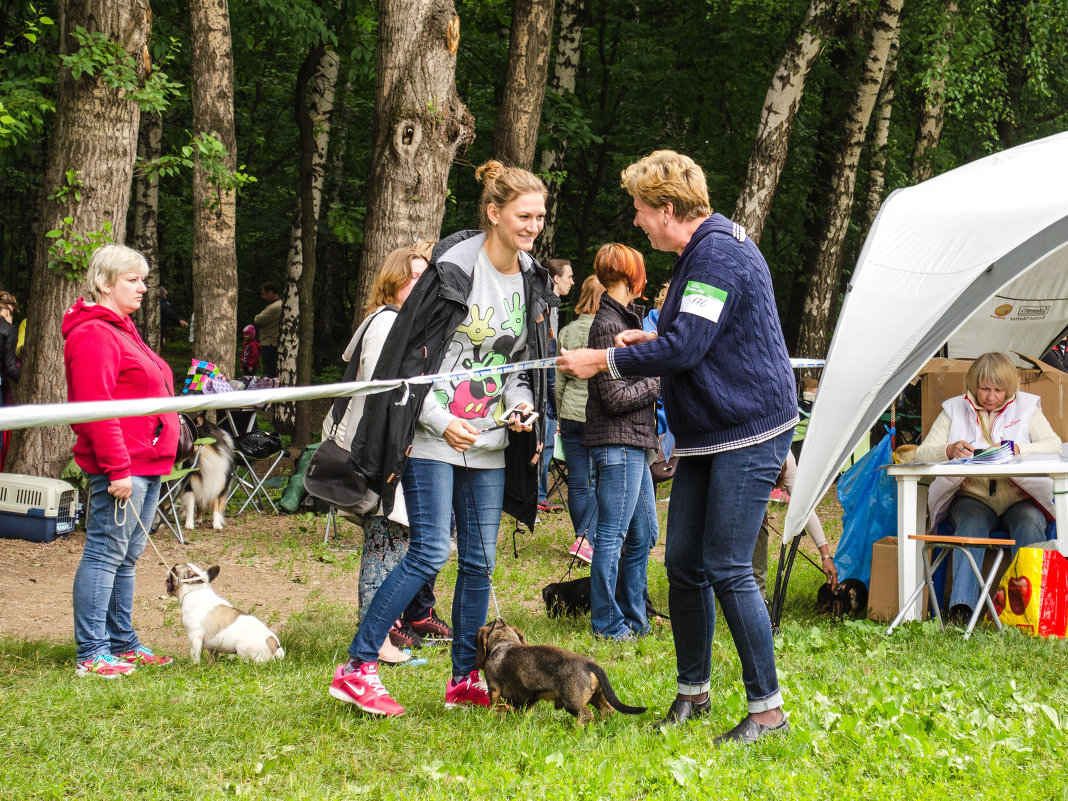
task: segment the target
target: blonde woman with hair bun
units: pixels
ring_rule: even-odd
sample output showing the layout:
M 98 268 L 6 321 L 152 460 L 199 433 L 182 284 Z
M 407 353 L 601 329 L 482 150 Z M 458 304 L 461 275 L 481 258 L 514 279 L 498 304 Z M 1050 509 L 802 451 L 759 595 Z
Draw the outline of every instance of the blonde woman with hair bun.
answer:
M 528 171 L 490 160 L 475 171 L 483 185 L 477 230 L 465 230 L 447 237 L 435 246 L 431 262 L 397 316 L 374 370 L 374 378 L 399 378 L 491 368 L 434 384 L 413 384 L 393 392 L 368 396 L 352 447 L 352 463 L 381 499 L 381 514 L 389 515 L 401 483 L 411 532 L 408 551 L 375 594 L 349 648 L 349 660 L 336 668 L 329 694 L 374 715 L 397 716 L 405 711 L 383 686 L 377 672 L 377 650 L 386 633 L 423 584 L 438 572 L 450 556 L 450 521 L 455 513 L 459 564 L 452 608 L 452 666 L 443 697 L 446 708 L 489 705 L 488 692 L 475 667 L 477 629 L 486 622 L 498 532 L 502 509 L 532 528 L 536 517 L 538 466 L 542 450 L 542 426 L 529 416 L 545 414 L 546 370 L 497 374 L 492 367 L 548 356 L 548 310 L 559 305 L 547 272 L 529 254 L 544 225 L 546 190 L 541 180 Z

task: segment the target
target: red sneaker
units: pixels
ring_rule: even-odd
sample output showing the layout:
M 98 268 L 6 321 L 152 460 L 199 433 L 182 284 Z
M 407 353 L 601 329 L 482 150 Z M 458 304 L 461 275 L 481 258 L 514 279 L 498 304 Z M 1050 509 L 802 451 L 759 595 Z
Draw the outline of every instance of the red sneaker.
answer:
M 408 627 L 427 642 L 436 642 L 440 643 L 451 642 L 453 638 L 452 630 L 444 621 L 437 616 L 432 608 L 427 618 L 417 621 L 412 621 Z
M 446 682 L 445 709 L 451 709 L 466 704 L 478 706 L 489 707 L 490 703 L 487 686 L 485 682 L 481 680 L 477 670 L 472 670 L 467 679 L 455 684 L 451 679 Z
M 373 662 L 366 662 L 348 675 L 343 673 L 345 665 L 338 665 L 329 689 L 329 694 L 336 699 L 346 703 L 351 703 L 369 714 L 387 716 L 401 716 L 405 709 L 392 699 L 378 677 L 377 664 Z

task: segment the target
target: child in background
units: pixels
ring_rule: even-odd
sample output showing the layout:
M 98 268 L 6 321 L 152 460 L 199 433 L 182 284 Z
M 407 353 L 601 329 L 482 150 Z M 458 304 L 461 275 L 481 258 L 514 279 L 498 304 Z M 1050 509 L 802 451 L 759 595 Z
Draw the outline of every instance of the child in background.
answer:
M 250 324 L 243 329 L 243 345 L 241 359 L 241 367 L 243 375 L 255 375 L 259 368 L 260 358 L 260 346 L 256 338 L 256 331 L 255 326 Z

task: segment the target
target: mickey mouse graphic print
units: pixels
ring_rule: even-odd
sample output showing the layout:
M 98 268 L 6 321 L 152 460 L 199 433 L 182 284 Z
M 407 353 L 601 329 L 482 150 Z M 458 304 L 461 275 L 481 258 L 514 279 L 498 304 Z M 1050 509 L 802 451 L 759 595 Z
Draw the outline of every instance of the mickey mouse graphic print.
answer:
M 503 421 L 504 412 L 518 403 L 534 401 L 524 373 L 503 375 L 491 373 L 480 377 L 435 383 L 425 400 L 411 451 L 411 457 L 439 460 L 459 465 L 464 463 L 464 457 L 445 443 L 441 436 L 453 418 L 461 419 L 482 432 L 466 455 L 467 466 L 483 468 L 503 467 L 507 433 L 504 429 L 489 431 Z M 527 359 L 528 313 L 523 274 L 506 275 L 498 272 L 483 250 L 479 250 L 468 301 L 469 313 L 452 338 L 440 368 L 443 373 L 501 366 Z

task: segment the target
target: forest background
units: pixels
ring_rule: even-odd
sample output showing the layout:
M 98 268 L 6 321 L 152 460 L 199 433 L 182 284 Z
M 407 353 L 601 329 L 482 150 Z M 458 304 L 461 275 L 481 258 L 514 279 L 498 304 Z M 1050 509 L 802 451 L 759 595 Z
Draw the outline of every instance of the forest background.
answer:
M 18 401 L 55 402 L 65 399 L 58 320 L 76 296 L 88 254 L 104 240 L 127 242 L 149 256 L 152 294 L 163 285 L 180 316 L 195 319 L 192 352 L 233 375 L 240 329 L 264 306 L 257 287 L 268 279 L 283 289 L 285 306 L 280 361 L 282 383 L 302 384 L 341 376 L 339 356 L 362 309 L 372 272 L 388 250 L 476 225 L 479 190 L 473 168 L 492 156 L 539 172 L 550 188 L 549 218 L 535 255 L 570 258 L 579 284 L 601 243 L 620 240 L 644 252 L 650 275 L 650 298 L 671 272 L 671 255 L 651 251 L 618 180 L 621 168 L 657 148 L 687 152 L 706 170 L 713 207 L 745 225 L 768 259 L 791 355 L 823 356 L 853 264 L 882 199 L 890 192 L 999 150 L 1068 129 L 1068 0 L 377 0 L 154 0 L 8 0 L 0 14 L 0 286 L 19 297 L 29 330 Z M 56 475 L 69 458 L 69 432 L 43 428 L 19 434 L 12 471 Z M 317 425 L 299 404 L 280 411 L 276 422 L 303 443 Z M 147 341 L 159 348 L 158 299 L 150 294 L 139 322 Z

